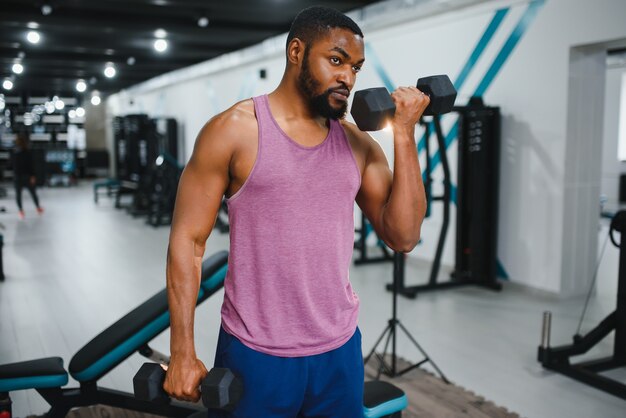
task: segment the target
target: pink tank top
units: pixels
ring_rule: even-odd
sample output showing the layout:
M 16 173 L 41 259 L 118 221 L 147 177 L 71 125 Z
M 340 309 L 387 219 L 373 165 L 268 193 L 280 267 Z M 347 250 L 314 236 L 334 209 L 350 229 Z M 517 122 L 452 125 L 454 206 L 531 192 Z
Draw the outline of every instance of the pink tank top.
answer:
M 250 175 L 239 191 L 227 200 L 230 225 L 230 250 L 228 271 L 225 281 L 225 294 L 221 312 L 224 329 L 252 349 L 275 356 L 288 357 L 308 356 L 326 352 L 342 346 L 356 331 L 359 301 L 349 282 L 349 273 L 354 241 L 354 201 L 360 186 L 360 173 L 344 130 L 339 121 L 331 120 L 328 135 L 322 143 L 313 147 L 302 146 L 286 135 L 270 113 L 267 95 L 253 98 L 259 132 L 257 157 Z

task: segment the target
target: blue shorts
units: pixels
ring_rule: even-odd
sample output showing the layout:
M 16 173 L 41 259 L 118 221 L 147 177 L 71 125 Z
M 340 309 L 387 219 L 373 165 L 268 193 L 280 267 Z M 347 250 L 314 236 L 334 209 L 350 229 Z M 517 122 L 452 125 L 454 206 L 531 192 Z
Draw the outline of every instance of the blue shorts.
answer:
M 273 356 L 255 351 L 242 344 L 238 339 L 227 333 L 221 328 L 216 352 L 215 367 L 227 367 L 243 380 L 244 394 L 233 413 L 209 411 L 209 418 L 298 418 L 302 417 L 347 418 L 363 418 L 363 396 L 364 374 L 360 332 L 358 328 L 350 340 L 340 347 L 329 352 L 311 356 L 290 358 Z

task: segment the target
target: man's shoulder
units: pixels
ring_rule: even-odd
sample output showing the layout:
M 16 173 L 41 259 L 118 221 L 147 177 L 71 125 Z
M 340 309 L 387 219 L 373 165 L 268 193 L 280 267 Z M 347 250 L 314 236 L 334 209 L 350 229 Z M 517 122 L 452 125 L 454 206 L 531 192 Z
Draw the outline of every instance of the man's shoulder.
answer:
M 204 126 L 201 130 L 198 139 L 202 142 L 211 142 L 230 143 L 234 141 L 250 135 L 256 136 L 257 127 L 253 101 L 251 99 L 247 99 L 234 104 L 234 105 L 211 118 Z
M 236 126 L 240 124 L 248 124 L 252 123 L 256 124 L 256 119 L 253 100 L 251 99 L 247 99 L 238 102 L 226 110 L 213 117 L 208 123 L 211 124 L 229 127 Z
M 344 119 L 341 119 L 340 123 L 344 130 L 344 131 L 352 146 L 354 151 L 361 150 L 366 150 L 370 148 L 375 140 L 366 132 L 361 131 L 355 124 Z

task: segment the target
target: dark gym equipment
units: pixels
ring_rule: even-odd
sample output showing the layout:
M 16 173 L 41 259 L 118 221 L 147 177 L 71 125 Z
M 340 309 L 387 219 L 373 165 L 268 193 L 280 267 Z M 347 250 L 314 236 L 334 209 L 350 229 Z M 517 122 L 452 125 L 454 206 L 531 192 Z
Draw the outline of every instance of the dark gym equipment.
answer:
M 178 126 L 176 120 L 169 118 L 150 118 L 146 115 L 142 114 L 115 118 L 113 124 L 116 147 L 117 178 L 94 184 L 94 199 L 97 203 L 99 189 L 106 187 L 107 195 L 115 195 L 115 208 L 125 207 L 132 216 L 147 216 L 147 223 L 153 226 L 167 225 L 171 222 L 179 180 L 182 173 L 182 166 L 177 162 L 178 150 Z M 130 205 L 122 205 L 123 196 L 132 196 Z
M 0 234 L 0 281 L 4 281 L 5 280 L 5 276 L 3 268 L 3 247 L 4 243 L 3 234 Z
M 626 366 L 626 252 L 624 247 L 626 230 L 626 211 L 618 211 L 612 219 L 610 227 L 610 237 L 614 245 L 620 249 L 617 301 L 616 309 L 603 320 L 592 330 L 583 336 L 577 334 L 573 338 L 573 344 L 555 347 L 550 347 L 551 312 L 545 312 L 543 317 L 542 340 L 538 350 L 538 361 L 546 368 L 558 372 L 601 390 L 626 400 L 626 385 L 605 375 L 599 373 Z M 570 358 L 586 353 L 613 331 L 615 331 L 613 353 L 610 357 L 572 364 Z M 614 236 L 614 230 L 621 234 L 619 245 Z
M 202 409 L 191 404 L 174 401 L 164 405 L 160 405 L 137 399 L 131 394 L 100 387 L 98 381 L 131 355 L 137 352 L 155 361 L 163 361 L 168 358 L 149 347 L 149 342 L 169 327 L 170 320 L 168 308 L 166 289 L 163 289 L 95 337 L 75 354 L 69 363 L 69 373 L 81 386 L 73 388 L 62 388 L 68 383 L 68 374 L 63 365 L 63 359 L 59 357 L 46 358 L 23 362 L 0 365 L 0 408 L 10 403 L 9 392 L 25 389 L 36 389 L 51 407 L 47 414 L 49 418 L 65 417 L 70 408 L 100 404 L 170 417 L 185 417 Z M 201 303 L 222 288 L 227 269 L 228 251 L 221 251 L 206 259 L 202 265 L 201 282 L 197 303 Z
M 169 225 L 172 220 L 179 180 L 182 173 L 182 168 L 172 156 L 168 154 L 161 154 L 156 160 L 150 172 L 144 176 L 142 183 L 146 182 L 144 186 L 138 190 L 137 196 L 142 196 L 145 192 L 147 223 L 153 226 Z
M 235 376 L 232 371 L 226 368 L 212 368 L 203 381 L 201 389 L 202 397 L 202 401 L 205 406 L 210 409 L 217 409 L 229 411 L 233 411 L 237 403 L 241 398 L 243 394 L 243 385 L 240 379 Z
M 355 250 L 359 251 L 359 256 L 354 259 L 354 264 L 357 265 L 368 264 L 392 261 L 393 258 L 383 241 L 378 238 L 377 246 L 381 249 L 382 255 L 374 257 L 368 255 L 368 250 L 366 242 L 368 234 L 372 232 L 375 233 L 375 232 L 363 212 L 361 212 L 361 227 L 354 231 L 359 234 L 359 238 L 355 241 L 354 248 Z
M 498 107 L 486 107 L 480 98 L 473 98 L 466 107 L 456 109 L 460 112 L 459 127 L 459 144 L 460 148 L 458 166 L 457 217 L 455 282 L 478 285 L 494 290 L 501 290 L 501 285 L 497 280 L 497 248 L 500 146 L 500 112 Z
M 451 190 L 450 174 L 444 138 L 439 119 L 436 115 L 433 120 L 444 175 L 442 196 L 433 197 L 430 192 L 432 186 L 430 156 L 430 151 L 426 140 L 426 170 L 425 187 L 429 204 L 433 201 L 440 201 L 443 205 L 443 220 L 436 252 L 432 265 L 428 283 L 423 285 L 405 286 L 404 276 L 400 279 L 399 293 L 409 298 L 414 298 L 420 292 L 470 285 L 476 285 L 495 290 L 501 290 L 501 285 L 497 280 L 497 243 L 500 119 L 499 108 L 485 106 L 480 98 L 472 98 L 467 106 L 454 108 L 460 115 L 458 124 L 458 148 L 457 225 L 455 251 L 455 270 L 450 281 L 444 282 L 437 281 L 444 246 L 450 218 Z M 426 138 L 430 135 L 428 124 Z M 391 290 L 392 284 L 386 287 Z
M 352 116 L 360 130 L 365 131 L 374 131 L 383 129 L 390 118 L 392 118 L 395 112 L 395 106 L 391 97 L 386 88 L 381 87 L 357 91 L 354 96 L 351 112 Z M 423 115 L 435 115 L 447 113 L 452 110 L 457 93 L 453 85 L 447 75 L 437 75 L 428 77 L 420 78 L 417 83 L 417 88 L 424 93 L 429 95 L 430 102 Z
M 208 373 L 201 383 L 202 404 L 209 409 L 215 409 L 228 411 L 232 411 L 243 394 L 243 384 L 229 369 L 221 368 L 213 368 Z M 160 364 L 156 363 L 144 363 L 134 377 L 133 382 L 134 394 L 139 399 L 151 402 L 165 403 L 171 400 L 163 389 L 166 372 Z

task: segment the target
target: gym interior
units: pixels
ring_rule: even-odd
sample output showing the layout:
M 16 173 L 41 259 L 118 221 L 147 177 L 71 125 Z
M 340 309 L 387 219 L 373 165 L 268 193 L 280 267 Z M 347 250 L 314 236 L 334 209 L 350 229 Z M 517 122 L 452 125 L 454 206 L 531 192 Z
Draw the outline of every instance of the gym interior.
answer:
M 390 91 L 429 75 L 447 74 L 457 92 L 453 109 L 447 114 L 423 117 L 416 129 L 416 144 L 429 203 L 418 246 L 408 254 L 394 253 L 380 240 L 355 203 L 355 244 L 349 279 L 360 300 L 359 323 L 367 380 L 386 380 L 403 391 L 407 403 L 375 416 L 434 417 L 624 417 L 626 413 L 626 257 L 619 248 L 626 190 L 626 1 L 539 0 L 231 1 L 33 1 L 3 0 L 0 4 L 0 78 L 0 156 L 2 196 L 0 200 L 0 418 L 42 416 L 64 401 L 72 416 L 152 416 L 167 407 L 133 401 L 134 377 L 144 362 L 167 362 L 170 338 L 166 305 L 147 313 L 164 293 L 167 246 L 178 182 L 204 123 L 237 102 L 272 91 L 280 82 L 285 64 L 285 42 L 290 23 L 300 9 L 318 4 L 340 9 L 363 28 L 366 60 L 352 92 L 381 86 Z M 223 252 L 229 249 L 228 207 L 222 205 L 203 257 L 208 260 L 195 316 L 195 342 L 198 357 L 212 367 L 218 338 L 226 259 Z M 40 212 L 27 191 L 22 191 L 23 213 L 17 208 L 12 157 L 21 130 L 29 132 Z M 383 129 L 370 132 L 394 167 L 393 132 Z M 96 414 L 92 407 L 107 404 L 118 411 Z M 139 415 L 121 415 L 125 405 Z M 189 416 L 177 410 L 161 416 Z

